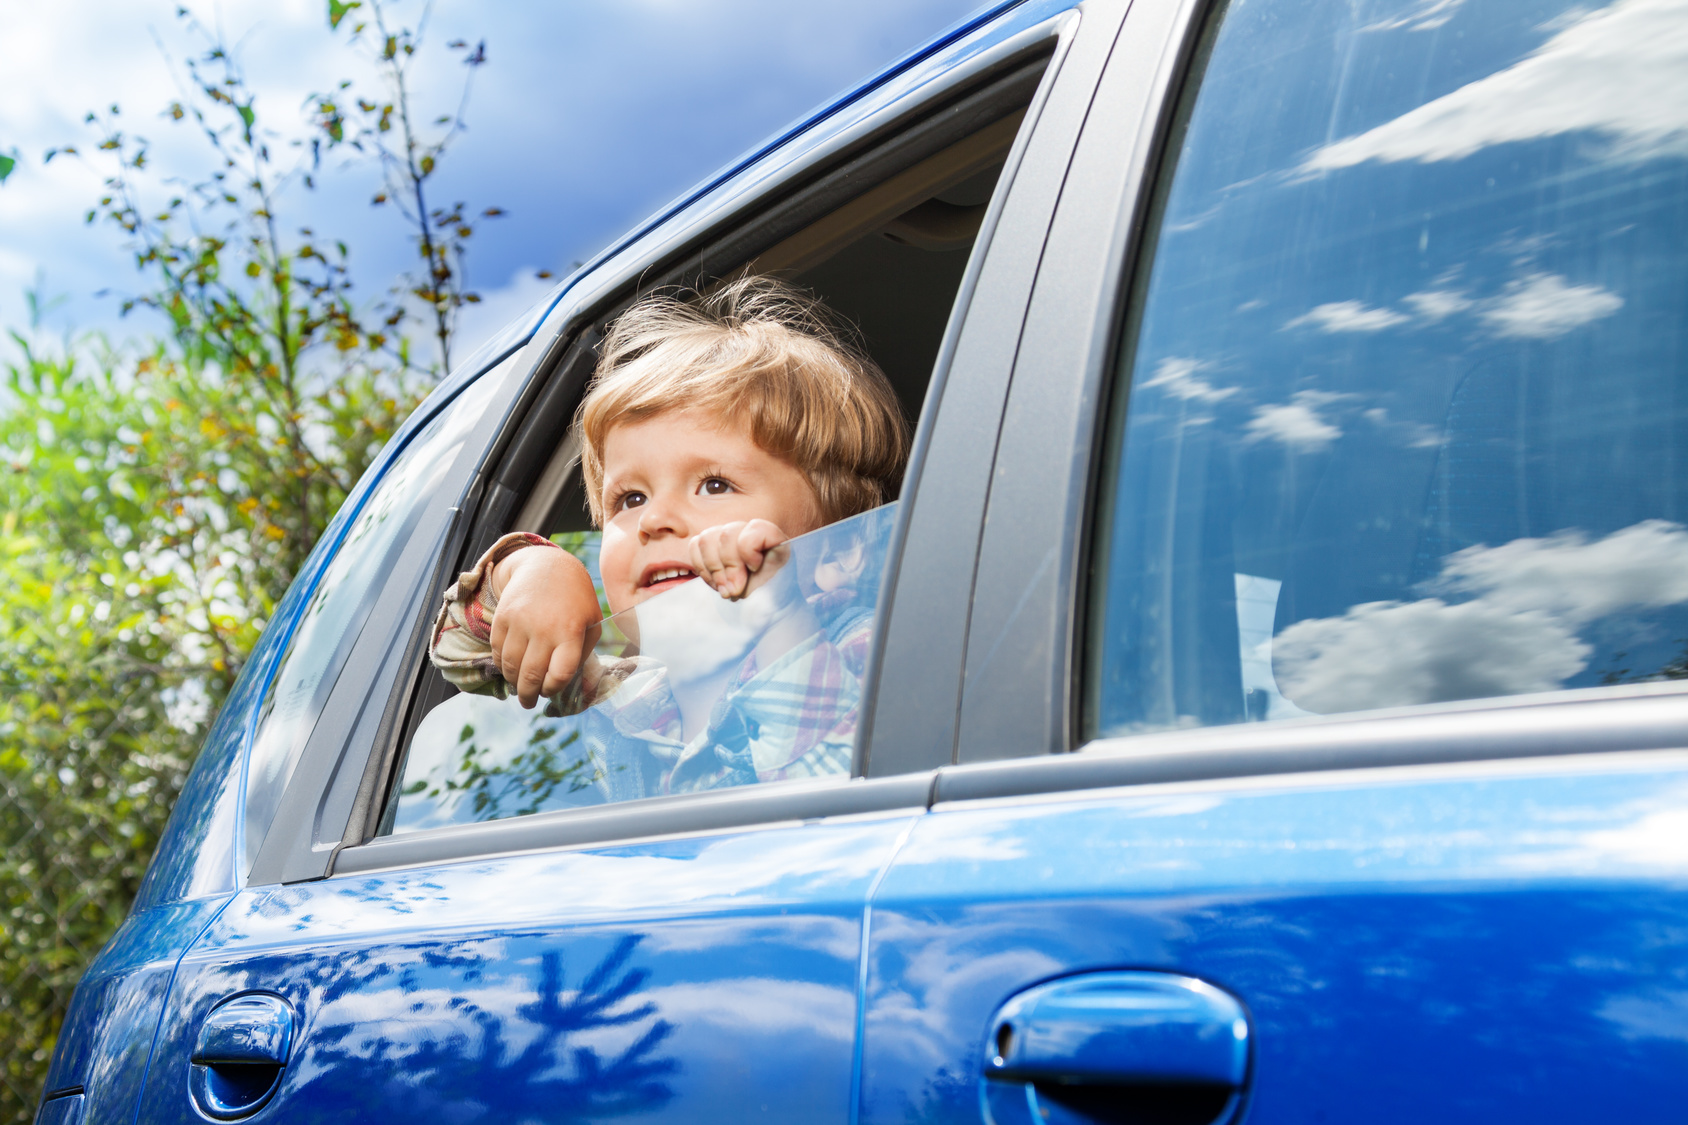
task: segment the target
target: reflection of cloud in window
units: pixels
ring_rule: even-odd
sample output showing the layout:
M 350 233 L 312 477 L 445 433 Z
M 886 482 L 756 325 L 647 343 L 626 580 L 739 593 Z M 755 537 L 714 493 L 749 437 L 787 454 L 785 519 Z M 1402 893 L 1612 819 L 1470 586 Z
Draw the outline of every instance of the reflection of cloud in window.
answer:
M 1466 0 L 1421 0 L 1400 14 L 1380 20 L 1361 29 L 1367 31 L 1382 31 L 1402 29 L 1413 31 L 1433 30 L 1447 24 Z
M 1143 386 L 1151 388 L 1159 388 L 1176 398 L 1187 401 L 1214 402 L 1222 400 L 1236 393 L 1237 388 L 1216 388 L 1204 380 L 1195 377 L 1195 373 L 1209 366 L 1201 361 L 1182 357 L 1168 357 L 1158 364 L 1152 377 Z
M 1451 92 L 1369 131 L 1319 148 L 1301 166 L 1308 173 L 1354 166 L 1372 160 L 1384 162 L 1457 160 L 1494 144 L 1537 139 L 1579 131 L 1596 131 L 1614 139 L 1617 154 L 1634 159 L 1688 153 L 1688 0 L 1622 0 L 1572 22 L 1516 64 Z
M 1436 596 L 1412 602 L 1386 601 L 1353 606 L 1342 617 L 1304 620 L 1285 628 L 1274 641 L 1275 668 L 1280 689 L 1297 704 L 1322 713 L 1552 690 L 1584 669 L 1592 649 L 1575 635 L 1579 626 L 1614 612 L 1688 603 L 1688 528 L 1653 519 L 1592 541 L 1579 531 L 1463 550 L 1448 557 L 1433 588 L 1445 595 L 1471 597 L 1455 604 Z
M 1436 585 L 1450 593 L 1475 595 L 1515 612 L 1542 611 L 1578 624 L 1630 607 L 1657 607 L 1688 602 L 1688 529 L 1662 520 L 1648 520 L 1591 542 L 1579 532 L 1567 531 L 1542 539 L 1518 539 L 1497 547 L 1473 547 L 1447 557 Z
M 1308 326 L 1325 333 L 1374 332 L 1406 322 L 1409 318 L 1390 309 L 1369 307 L 1358 301 L 1348 300 L 1319 305 L 1310 311 L 1287 322 L 1285 329 Z
M 1688 1042 L 1688 990 L 1657 990 L 1644 993 L 1609 997 L 1596 1013 L 1602 1018 L 1616 1025 L 1619 1034 L 1627 1040 L 1661 1039 Z M 1659 819 L 1671 829 L 1682 834 L 1674 842 L 1676 847 L 1666 851 L 1664 855 L 1681 852 L 1680 840 L 1688 838 L 1688 814 L 1678 812 L 1659 814 Z
M 1407 295 L 1404 300 L 1417 316 L 1428 321 L 1437 322 L 1471 307 L 1475 303 L 1462 293 L 1454 290 L 1426 290 Z
M 1393 420 L 1384 408 L 1379 407 L 1366 410 L 1362 416 L 1383 430 L 1393 433 L 1405 447 L 1414 449 L 1433 448 L 1443 444 L 1443 437 L 1440 431 L 1430 426 L 1415 422 Z
M 1412 312 L 1411 316 L 1390 308 L 1374 308 L 1352 300 L 1324 304 L 1286 323 L 1286 330 L 1309 325 L 1324 333 L 1375 332 L 1414 320 L 1434 324 L 1472 309 L 1488 329 L 1505 338 L 1552 339 L 1614 313 L 1625 304 L 1623 298 L 1598 285 L 1572 285 L 1561 275 L 1536 272 L 1509 282 L 1499 296 L 1478 300 L 1454 289 L 1432 289 L 1411 293 L 1401 300 Z
M 1378 602 L 1354 606 L 1343 617 L 1299 621 L 1279 634 L 1275 648 L 1277 679 L 1281 690 L 1296 703 L 1320 714 L 1456 699 L 1498 696 L 1549 690 L 1584 668 L 1590 650 L 1565 625 L 1543 614 L 1517 615 L 1479 600 L 1457 605 L 1429 599 L 1410 603 Z
M 1340 396 L 1314 391 L 1302 391 L 1294 395 L 1290 403 L 1259 406 L 1246 427 L 1250 440 L 1273 440 L 1302 452 L 1314 452 L 1322 449 L 1342 436 L 1342 431 L 1319 414 L 1316 408 Z
M 1615 312 L 1624 303 L 1622 298 L 1597 285 L 1569 286 L 1563 276 L 1539 273 L 1509 283 L 1502 295 L 1485 303 L 1480 318 L 1501 336 L 1544 339 L 1556 337 Z

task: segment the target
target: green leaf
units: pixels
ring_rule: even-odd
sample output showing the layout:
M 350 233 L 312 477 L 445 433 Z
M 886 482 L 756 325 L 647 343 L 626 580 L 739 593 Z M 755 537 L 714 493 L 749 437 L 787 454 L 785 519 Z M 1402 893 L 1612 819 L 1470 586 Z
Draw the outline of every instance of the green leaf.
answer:
M 250 104 L 236 106 L 239 114 L 244 123 L 248 136 L 254 124 L 255 118 L 255 113 Z
M 0 154 L 0 184 L 4 184 L 7 179 L 15 168 L 17 162 L 16 158 L 8 155 Z
M 343 19 L 350 11 L 361 6 L 361 0 L 350 0 L 350 2 L 341 2 L 341 0 L 328 0 L 328 19 L 331 30 L 337 29 Z

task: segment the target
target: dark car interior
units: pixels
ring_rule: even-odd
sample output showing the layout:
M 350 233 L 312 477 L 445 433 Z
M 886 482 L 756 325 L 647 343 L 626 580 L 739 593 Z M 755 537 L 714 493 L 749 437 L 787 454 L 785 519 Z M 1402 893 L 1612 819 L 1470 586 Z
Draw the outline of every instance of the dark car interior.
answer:
M 780 275 L 821 298 L 843 323 L 855 329 L 896 390 L 911 424 L 918 418 L 946 325 L 983 217 L 1024 110 L 1017 110 L 889 179 L 773 245 L 728 274 L 761 273 Z M 559 444 L 509 530 L 529 530 L 546 535 L 591 528 L 579 477 L 570 470 L 579 452 L 570 435 Z

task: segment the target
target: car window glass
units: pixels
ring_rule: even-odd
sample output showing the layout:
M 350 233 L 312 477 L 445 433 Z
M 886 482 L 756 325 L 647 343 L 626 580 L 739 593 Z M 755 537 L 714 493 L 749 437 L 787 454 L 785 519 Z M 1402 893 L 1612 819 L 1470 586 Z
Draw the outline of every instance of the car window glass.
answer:
M 690 793 L 763 782 L 846 775 L 851 771 L 865 663 L 872 641 L 875 608 L 896 504 L 890 504 L 797 538 L 770 555 L 769 579 L 745 598 L 730 602 L 696 579 L 606 619 L 589 671 L 560 695 L 526 711 L 514 697 L 457 694 L 427 713 L 411 741 L 384 831 L 395 833 L 671 794 Z
M 500 380 L 491 372 L 470 385 L 406 444 L 355 518 L 299 618 L 264 700 L 249 757 L 245 817 L 246 856 L 250 862 L 275 816 L 283 792 L 339 670 L 418 519 L 428 504 L 444 501 L 435 492 Z
M 1688 677 L 1688 335 L 1688 8 L 1679 1 L 1464 3 L 1460 0 L 1235 0 L 1212 17 L 1172 139 L 1152 219 L 1152 247 L 1129 314 L 1100 512 L 1085 709 L 1091 737 Z

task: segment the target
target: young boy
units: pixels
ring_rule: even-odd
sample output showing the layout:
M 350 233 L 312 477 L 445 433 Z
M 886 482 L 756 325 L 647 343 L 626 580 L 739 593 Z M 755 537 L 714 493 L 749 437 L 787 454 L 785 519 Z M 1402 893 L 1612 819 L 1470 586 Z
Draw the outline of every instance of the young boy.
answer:
M 518 696 L 523 708 L 570 691 L 552 707 L 571 714 L 593 704 L 602 728 L 586 740 L 612 757 L 641 759 L 612 767 L 638 780 L 611 787 L 610 799 L 844 770 L 855 719 L 846 685 L 858 681 L 867 640 L 862 614 L 848 630 L 822 628 L 782 564 L 786 541 L 882 504 L 898 486 L 909 437 L 895 394 L 873 362 L 840 339 L 817 304 L 771 278 L 749 277 L 689 303 L 662 295 L 640 302 L 618 319 L 603 344 L 598 371 L 576 418 L 583 442 L 581 468 L 594 522 L 603 529 L 599 571 L 612 615 L 699 578 L 725 599 L 739 600 L 774 582 L 785 586 L 756 601 L 783 606 L 761 623 L 750 651 L 720 674 L 689 679 L 676 668 L 640 669 L 632 662 L 604 677 L 590 654 L 600 630 L 599 602 L 585 566 L 536 534 L 515 533 L 500 540 L 446 594 L 430 651 L 436 667 L 463 691 Z M 830 703 L 811 698 L 812 689 L 831 694 Z

